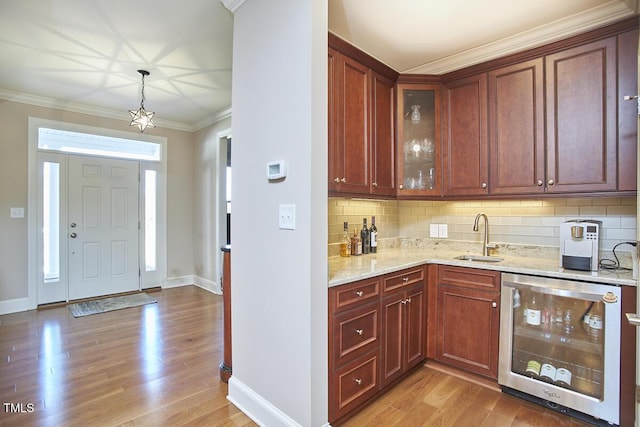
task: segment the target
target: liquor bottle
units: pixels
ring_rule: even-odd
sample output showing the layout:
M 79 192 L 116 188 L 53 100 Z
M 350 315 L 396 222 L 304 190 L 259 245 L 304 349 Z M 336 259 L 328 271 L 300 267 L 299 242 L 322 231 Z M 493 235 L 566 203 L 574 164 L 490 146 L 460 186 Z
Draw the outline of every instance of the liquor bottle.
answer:
M 533 326 L 540 326 L 541 322 L 541 309 L 536 298 L 536 292 L 531 292 L 530 299 L 527 305 L 527 324 Z
M 370 251 L 370 233 L 368 228 L 367 227 L 367 222 L 366 218 L 363 218 L 363 227 L 361 231 L 360 230 L 360 234 L 362 249 L 362 254 L 368 254 Z
M 373 253 L 377 253 L 377 235 L 378 233 L 377 228 L 375 224 L 375 216 L 372 216 L 371 226 L 369 230 L 370 234 L 370 252 Z
M 342 240 L 340 244 L 340 256 L 345 257 L 349 257 L 351 254 L 351 239 L 349 235 L 348 228 L 348 222 L 344 222 L 343 225 L 343 229 L 344 231 Z
M 361 255 L 362 255 L 362 244 L 360 236 L 357 234 L 357 230 L 355 228 L 354 231 L 352 238 L 351 236 L 351 254 L 356 256 Z

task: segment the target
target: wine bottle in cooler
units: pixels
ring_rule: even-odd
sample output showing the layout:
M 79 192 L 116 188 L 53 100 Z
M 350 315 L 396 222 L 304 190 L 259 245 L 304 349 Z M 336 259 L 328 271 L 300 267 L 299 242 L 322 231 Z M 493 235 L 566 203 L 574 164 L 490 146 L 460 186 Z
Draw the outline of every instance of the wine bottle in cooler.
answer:
M 362 246 L 362 254 L 368 254 L 370 251 L 370 234 L 369 230 L 367 226 L 367 222 L 366 218 L 363 218 L 363 227 L 361 231 L 360 230 L 360 235 Z
M 373 253 L 377 253 L 377 240 L 378 232 L 377 228 L 375 224 L 375 216 L 372 216 L 371 225 L 370 230 L 369 228 L 370 236 L 370 252 Z
M 536 292 L 531 291 L 530 294 L 530 298 L 527 304 L 527 316 L 526 323 L 531 326 L 541 326 L 541 309 L 539 301 L 538 302 L 539 296 Z

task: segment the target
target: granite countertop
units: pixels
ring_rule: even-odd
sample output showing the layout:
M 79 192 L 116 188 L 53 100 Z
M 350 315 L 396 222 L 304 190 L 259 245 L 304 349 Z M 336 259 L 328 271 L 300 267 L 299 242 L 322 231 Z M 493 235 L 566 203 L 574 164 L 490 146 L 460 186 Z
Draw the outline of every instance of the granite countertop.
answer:
M 531 246 L 502 246 L 491 255 L 504 259 L 499 262 L 483 262 L 454 259 L 461 255 L 482 255 L 477 243 L 472 243 L 435 240 L 396 247 L 379 249 L 378 253 L 358 256 L 344 257 L 335 256 L 329 257 L 329 287 L 340 285 L 404 269 L 426 264 L 440 264 L 483 269 L 520 274 L 528 274 L 563 279 L 575 280 L 617 285 L 637 286 L 637 281 L 630 270 L 613 270 L 601 269 L 596 272 L 577 271 L 560 268 L 557 249 Z

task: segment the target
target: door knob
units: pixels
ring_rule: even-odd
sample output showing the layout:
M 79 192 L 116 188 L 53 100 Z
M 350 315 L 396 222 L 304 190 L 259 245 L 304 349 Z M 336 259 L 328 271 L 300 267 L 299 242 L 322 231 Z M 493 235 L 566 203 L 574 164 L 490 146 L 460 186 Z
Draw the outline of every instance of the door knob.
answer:
M 76 227 L 76 223 L 71 223 L 70 226 L 71 228 L 75 228 Z
M 71 239 L 72 238 L 76 238 L 77 236 L 78 235 L 74 232 L 70 234 Z

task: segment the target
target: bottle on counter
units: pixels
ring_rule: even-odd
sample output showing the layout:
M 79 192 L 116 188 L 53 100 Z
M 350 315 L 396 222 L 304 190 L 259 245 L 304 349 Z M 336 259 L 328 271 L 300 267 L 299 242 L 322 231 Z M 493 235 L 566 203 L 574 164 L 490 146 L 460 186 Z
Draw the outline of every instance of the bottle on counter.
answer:
M 362 255 L 362 242 L 360 237 L 357 233 L 357 229 L 354 229 L 354 232 L 351 238 L 351 255 L 356 255 L 354 256 Z
M 370 252 L 373 253 L 377 253 L 377 236 L 378 232 L 377 228 L 375 224 L 375 216 L 372 216 L 371 225 L 370 230 L 369 228 L 370 236 Z
M 361 231 L 360 230 L 360 234 L 362 249 L 362 254 L 368 254 L 370 251 L 370 234 L 369 230 L 367 226 L 367 219 L 363 217 L 363 227 Z
M 344 222 L 343 225 L 343 235 L 342 240 L 340 244 L 340 256 L 345 257 L 349 257 L 351 254 L 351 239 L 349 235 L 348 228 L 348 222 Z
M 532 291 L 530 294 L 530 298 L 527 304 L 527 318 L 526 323 L 531 326 L 541 326 L 541 310 L 540 305 L 537 299 L 538 298 L 537 293 Z

